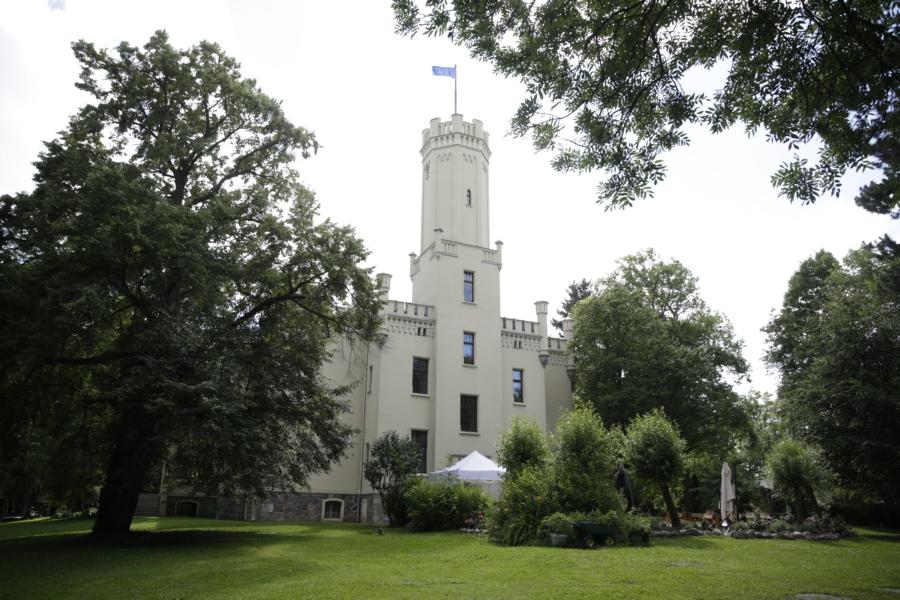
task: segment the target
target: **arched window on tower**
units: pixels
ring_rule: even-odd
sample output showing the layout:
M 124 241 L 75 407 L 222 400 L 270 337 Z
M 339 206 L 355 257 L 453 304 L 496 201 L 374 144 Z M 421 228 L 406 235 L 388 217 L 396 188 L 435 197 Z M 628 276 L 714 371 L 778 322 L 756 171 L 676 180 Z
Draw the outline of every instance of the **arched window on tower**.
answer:
M 472 194 L 470 189 L 466 189 L 466 205 L 471 207 L 472 203 Z

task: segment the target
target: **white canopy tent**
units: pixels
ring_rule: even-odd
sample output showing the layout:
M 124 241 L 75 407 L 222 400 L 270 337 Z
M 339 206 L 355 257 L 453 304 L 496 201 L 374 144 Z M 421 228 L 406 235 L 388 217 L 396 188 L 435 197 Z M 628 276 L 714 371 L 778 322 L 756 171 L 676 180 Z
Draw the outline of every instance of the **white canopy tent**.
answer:
M 501 484 L 505 469 L 477 451 L 472 451 L 470 454 L 448 467 L 428 474 L 430 480 L 452 479 L 475 484 L 482 488 L 494 498 L 499 497 Z

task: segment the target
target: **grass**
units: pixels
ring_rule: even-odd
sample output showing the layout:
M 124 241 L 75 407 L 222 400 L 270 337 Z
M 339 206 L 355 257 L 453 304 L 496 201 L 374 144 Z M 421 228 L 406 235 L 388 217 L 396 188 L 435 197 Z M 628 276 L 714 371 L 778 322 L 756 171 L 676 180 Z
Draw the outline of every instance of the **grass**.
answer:
M 136 518 L 133 537 L 114 544 L 98 544 L 87 537 L 90 521 L 36 521 L 0 524 L 0 599 L 81 598 L 202 599 L 323 598 L 692 598 L 790 598 L 799 593 L 821 593 L 855 598 L 900 598 L 884 588 L 900 588 L 900 533 L 860 529 L 860 537 L 831 542 L 772 540 L 739 540 L 711 537 L 656 540 L 647 548 L 616 547 L 590 551 L 539 547 L 506 548 L 477 537 L 458 533 L 414 534 L 389 529 L 380 537 L 374 528 L 362 526 L 285 523 L 255 523 L 169 518 Z

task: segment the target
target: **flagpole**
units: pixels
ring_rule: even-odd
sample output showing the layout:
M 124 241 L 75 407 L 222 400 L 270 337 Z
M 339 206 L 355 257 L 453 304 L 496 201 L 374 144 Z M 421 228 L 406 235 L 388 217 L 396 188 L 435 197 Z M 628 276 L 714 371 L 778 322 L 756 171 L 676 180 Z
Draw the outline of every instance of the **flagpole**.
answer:
M 458 73 L 457 66 L 455 63 L 454 68 L 454 114 L 458 113 L 457 112 L 457 85 Z

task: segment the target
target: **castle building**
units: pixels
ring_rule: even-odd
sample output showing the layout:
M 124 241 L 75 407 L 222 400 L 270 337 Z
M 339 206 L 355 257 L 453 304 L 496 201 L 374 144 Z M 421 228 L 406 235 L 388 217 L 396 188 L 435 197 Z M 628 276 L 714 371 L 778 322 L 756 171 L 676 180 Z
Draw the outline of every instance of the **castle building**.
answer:
M 362 475 L 370 443 L 388 430 L 411 436 L 423 450 L 420 472 L 439 470 L 475 450 L 489 457 L 495 454 L 498 437 L 517 416 L 534 420 L 545 430 L 553 428 L 561 412 L 571 406 L 572 401 L 564 339 L 548 335 L 548 302 L 536 301 L 534 320 L 501 316 L 500 281 L 503 253 L 502 241 L 490 245 L 489 135 L 479 120 L 467 122 L 457 113 L 448 122 L 435 118 L 423 132 L 420 252 L 410 254 L 411 301 L 390 298 L 391 274 L 378 274 L 384 304 L 382 340 L 369 343 L 338 341 L 324 375 L 337 384 L 356 383 L 348 399 L 352 408 L 344 419 L 358 431 L 347 457 L 328 473 L 311 477 L 308 492 L 274 494 L 270 499 L 217 500 L 215 516 L 259 520 L 323 520 L 379 522 L 383 517 L 379 500 Z M 214 506 L 203 506 L 200 499 L 168 497 L 165 514 L 210 514 Z

